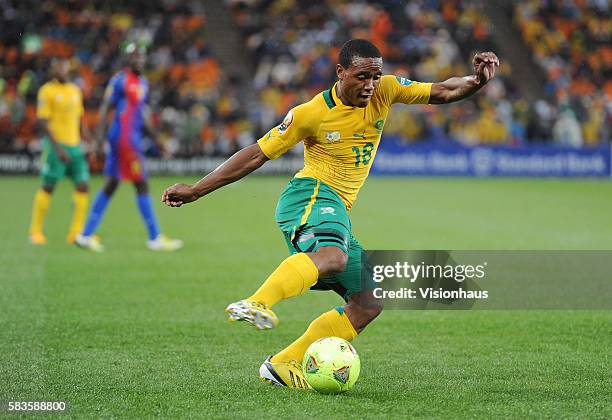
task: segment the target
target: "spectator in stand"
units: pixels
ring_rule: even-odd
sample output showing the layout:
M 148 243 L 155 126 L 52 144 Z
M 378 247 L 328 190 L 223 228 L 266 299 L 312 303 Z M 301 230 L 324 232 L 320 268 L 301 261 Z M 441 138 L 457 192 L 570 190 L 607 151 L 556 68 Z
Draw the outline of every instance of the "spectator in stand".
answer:
M 247 46 L 253 54 L 257 67 L 254 83 L 262 111 L 253 116 L 258 126 L 265 127 L 284 118 L 284 110 L 332 84 L 335 75 L 327 70 L 339 46 L 348 38 L 361 36 L 374 40 L 386 57 L 386 71 L 406 77 L 423 80 L 437 80 L 465 70 L 462 54 L 469 55 L 474 49 L 492 46 L 488 21 L 475 1 L 448 1 L 440 8 L 438 2 L 423 1 L 370 3 L 365 1 L 343 2 L 328 1 L 312 2 L 280 1 L 237 1 L 231 0 L 227 2 L 233 10 L 236 24 L 241 28 Z M 513 120 L 511 97 L 514 91 L 505 73 L 483 92 L 492 99 L 484 110 L 479 103 L 473 102 L 474 114 L 468 123 L 453 126 L 453 110 L 462 106 L 449 106 L 442 112 L 432 111 L 426 106 L 413 107 L 409 110 L 400 110 L 391 117 L 386 126 L 386 133 L 399 135 L 411 141 L 428 139 L 445 140 L 450 138 L 471 143 L 478 143 L 478 132 L 484 130 L 489 137 L 494 130 L 495 142 L 511 142 L 511 126 L 522 124 Z M 481 115 L 496 115 L 490 123 L 482 117 L 479 130 L 475 124 Z
M 553 127 L 553 138 L 556 143 L 562 146 L 577 148 L 580 148 L 583 144 L 582 134 L 580 125 L 574 113 L 567 105 L 561 112 L 560 116 L 555 123 Z

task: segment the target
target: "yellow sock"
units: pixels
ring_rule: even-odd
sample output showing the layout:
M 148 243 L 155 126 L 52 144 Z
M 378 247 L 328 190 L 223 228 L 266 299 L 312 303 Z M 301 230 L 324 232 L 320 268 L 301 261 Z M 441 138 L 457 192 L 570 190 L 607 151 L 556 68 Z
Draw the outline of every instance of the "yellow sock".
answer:
M 305 253 L 299 253 L 286 258 L 253 295 L 246 299 L 259 302 L 270 307 L 279 301 L 285 299 L 302 294 L 318 281 L 318 270 L 312 260 Z
M 43 189 L 39 189 L 36 193 L 34 199 L 32 212 L 32 216 L 30 230 L 30 234 L 41 233 L 43 230 L 44 220 L 50 205 L 51 195 Z
M 75 191 L 73 194 L 73 201 L 74 205 L 73 214 L 69 230 L 69 236 L 75 236 L 82 232 L 86 218 L 89 199 L 89 195 L 87 192 L 83 192 Z
M 339 307 L 321 315 L 312 322 L 304 334 L 286 348 L 272 357 L 271 362 L 287 362 L 293 360 L 301 362 L 304 354 L 310 344 L 323 337 L 334 336 L 342 338 L 350 342 L 358 335 L 343 309 Z

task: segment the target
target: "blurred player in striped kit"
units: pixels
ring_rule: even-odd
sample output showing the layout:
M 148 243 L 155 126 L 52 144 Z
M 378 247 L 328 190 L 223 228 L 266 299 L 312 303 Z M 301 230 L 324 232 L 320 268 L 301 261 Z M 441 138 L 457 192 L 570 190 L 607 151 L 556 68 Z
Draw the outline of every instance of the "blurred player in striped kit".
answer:
M 84 229 L 76 239 L 76 244 L 83 248 L 99 252 L 105 249 L 95 234 L 111 199 L 121 180 L 133 182 L 136 192 L 137 205 L 148 232 L 147 248 L 156 251 L 173 251 L 182 247 L 182 241 L 168 238 L 160 233 L 160 228 L 153 209 L 146 174 L 142 149 L 142 134 L 143 128 L 156 142 L 159 150 L 163 150 L 156 140 L 147 103 L 149 91 L 148 81 L 142 74 L 146 60 L 145 49 L 131 42 L 125 49 L 128 63 L 128 67 L 114 75 L 107 86 L 99 117 L 98 139 L 103 138 L 106 124 L 106 117 L 110 107 L 115 109 L 114 117 L 106 135 L 110 147 L 107 155 L 104 169 L 105 181 L 103 188 L 97 193 Z

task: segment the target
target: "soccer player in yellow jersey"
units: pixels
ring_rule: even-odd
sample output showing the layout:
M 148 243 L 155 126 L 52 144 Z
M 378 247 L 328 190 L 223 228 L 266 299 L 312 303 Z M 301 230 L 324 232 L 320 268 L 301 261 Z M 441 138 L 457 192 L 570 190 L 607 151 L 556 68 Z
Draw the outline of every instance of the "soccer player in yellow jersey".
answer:
M 231 320 L 245 321 L 260 329 L 274 328 L 278 320 L 271 307 L 281 300 L 302 294 L 309 289 L 335 290 L 347 303 L 323 314 L 313 321 L 302 336 L 281 351 L 267 358 L 259 369 L 262 378 L 276 385 L 308 389 L 301 370 L 301 361 L 308 346 L 317 339 L 328 336 L 336 336 L 351 341 L 382 311 L 381 303 L 374 299 L 367 276 L 362 281 L 362 266 L 366 266 L 362 248 L 352 234 L 348 214 L 368 174 L 377 151 L 387 114 L 393 104 L 443 104 L 458 101 L 475 93 L 493 77 L 500 60 L 491 52 L 478 53 L 473 60 L 474 76 L 454 77 L 440 83 L 422 83 L 382 73 L 383 62 L 379 50 L 369 41 L 354 38 L 342 47 L 336 69 L 338 80 L 333 87 L 317 95 L 311 100 L 292 109 L 281 124 L 268 132 L 256 143 L 238 152 L 215 170 L 193 185 L 176 184 L 166 189 L 161 199 L 169 206 L 177 207 L 195 200 L 254 171 L 270 159 L 276 159 L 300 141 L 304 141 L 304 166 L 289 183 L 279 199 L 276 211 L 276 220 L 283 233 L 291 255 L 284 260 L 253 295 L 229 305 L 226 310 Z
M 70 61 L 63 59 L 52 62 L 52 71 L 54 78 L 41 87 L 38 94 L 37 115 L 38 121 L 44 133 L 41 174 L 42 186 L 35 195 L 30 230 L 30 240 L 32 244 L 42 245 L 48 243 L 43 231 L 44 220 L 49 207 L 52 193 L 56 183 L 66 175 L 70 176 L 75 186 L 73 197 L 74 206 L 72 219 L 67 238 L 68 243 L 73 243 L 78 233 L 82 230 L 86 215 L 88 203 L 88 188 L 89 172 L 87 160 L 80 146 L 81 133 L 84 128 L 82 124 L 83 106 L 81 89 L 69 81 Z

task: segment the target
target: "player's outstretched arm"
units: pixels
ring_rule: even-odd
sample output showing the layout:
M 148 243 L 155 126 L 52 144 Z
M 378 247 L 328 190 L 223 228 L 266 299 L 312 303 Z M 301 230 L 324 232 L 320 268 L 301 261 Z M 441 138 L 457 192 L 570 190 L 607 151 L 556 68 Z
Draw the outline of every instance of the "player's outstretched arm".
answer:
M 240 150 L 213 171 L 197 182 L 193 185 L 181 184 L 175 184 L 167 188 L 162 195 L 162 201 L 169 206 L 174 207 L 179 207 L 184 204 L 194 201 L 206 195 L 215 190 L 240 179 L 262 166 L 268 159 L 261 149 L 257 143 Z
M 463 77 L 454 77 L 442 82 L 432 84 L 429 102 L 431 104 L 444 104 L 454 102 L 469 97 L 480 89 L 494 77 L 496 68 L 499 66 L 499 60 L 495 53 L 491 52 L 482 52 L 475 55 L 472 61 L 475 74 Z

